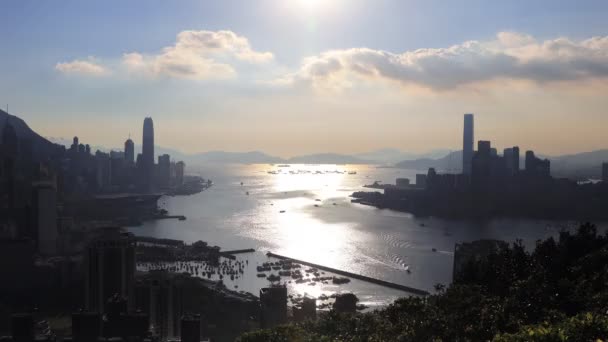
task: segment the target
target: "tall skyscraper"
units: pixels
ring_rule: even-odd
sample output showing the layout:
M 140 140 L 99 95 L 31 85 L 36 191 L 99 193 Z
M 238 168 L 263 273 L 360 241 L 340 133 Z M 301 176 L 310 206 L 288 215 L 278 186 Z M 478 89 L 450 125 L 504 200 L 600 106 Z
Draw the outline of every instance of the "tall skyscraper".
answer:
M 57 205 L 56 200 L 57 195 L 55 187 L 51 182 L 39 182 L 33 185 L 32 203 L 33 207 L 33 215 L 34 232 L 36 236 L 36 242 L 39 253 L 46 255 L 56 255 L 58 251 Z
M 87 310 L 101 313 L 105 313 L 105 305 L 109 298 L 115 295 L 127 298 L 130 309 L 134 300 L 135 250 L 135 240 L 132 234 L 122 232 L 120 228 L 111 227 L 102 229 L 99 236 L 94 239 L 88 246 L 85 253 L 85 306 Z
M 142 153 L 143 161 L 144 165 L 148 166 L 152 168 L 154 164 L 154 132 L 153 121 L 151 117 L 146 117 L 144 121 L 143 128 L 143 138 Z
M 125 141 L 124 147 L 124 151 L 125 159 L 128 164 L 133 164 L 135 160 L 134 157 L 135 157 L 134 150 L 134 143 L 130 138 Z
M 145 190 L 149 191 L 152 189 L 154 173 L 154 134 L 153 121 L 151 117 L 145 117 L 143 127 L 142 152 L 142 163 L 143 179 Z
M 463 174 L 470 175 L 472 170 L 473 149 L 474 145 L 474 114 L 465 114 L 464 117 L 463 143 Z

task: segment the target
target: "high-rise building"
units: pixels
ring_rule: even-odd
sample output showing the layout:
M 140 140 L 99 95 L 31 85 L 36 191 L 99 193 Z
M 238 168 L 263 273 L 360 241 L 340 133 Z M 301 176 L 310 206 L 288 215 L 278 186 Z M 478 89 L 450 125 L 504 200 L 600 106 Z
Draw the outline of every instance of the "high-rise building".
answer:
M 503 154 L 505 165 L 510 176 L 511 175 L 515 175 L 518 171 L 519 173 L 519 157 L 520 159 L 519 151 L 519 147 L 515 146 L 511 148 L 505 148 Z
M 262 288 L 260 291 L 261 317 L 261 328 L 270 328 L 287 323 L 287 287 L 272 287 L 270 288 Z
M 165 154 L 158 157 L 158 185 L 162 187 L 166 187 L 170 185 L 171 167 L 171 163 L 169 154 Z
M 58 251 L 58 236 L 56 199 L 57 195 L 55 187 L 51 182 L 41 182 L 33 185 L 33 191 L 32 201 L 33 209 L 33 221 L 34 227 L 33 231 L 36 237 L 37 248 L 40 254 L 47 255 L 55 255 Z
M 143 127 L 142 152 L 142 162 L 143 180 L 145 184 L 146 190 L 151 190 L 152 185 L 153 181 L 154 171 L 154 132 L 153 121 L 151 117 L 145 117 Z
M 185 163 L 182 161 L 180 161 L 175 164 L 175 183 L 178 185 L 184 184 L 183 183 L 185 168 Z
M 180 338 L 181 342 L 201 342 L 201 320 L 200 315 L 184 315 L 181 319 L 181 331 Z
M 474 114 L 465 114 L 464 117 L 463 145 L 463 174 L 470 175 L 472 170 L 472 165 L 474 142 Z
M 85 306 L 87 310 L 101 313 L 105 313 L 105 305 L 109 298 L 116 295 L 128 298 L 128 308 L 132 307 L 134 295 L 135 255 L 135 240 L 132 234 L 123 232 L 120 228 L 111 227 L 100 230 L 98 236 L 94 238 L 88 246 L 85 255 Z
M 134 147 L 134 143 L 130 138 L 125 141 L 124 148 L 124 153 L 125 159 L 128 164 L 133 164 L 135 161 Z
M 541 177 L 550 177 L 550 161 L 547 159 L 541 159 L 536 157 L 533 151 L 526 151 L 525 160 L 525 168 L 526 174 L 530 176 Z

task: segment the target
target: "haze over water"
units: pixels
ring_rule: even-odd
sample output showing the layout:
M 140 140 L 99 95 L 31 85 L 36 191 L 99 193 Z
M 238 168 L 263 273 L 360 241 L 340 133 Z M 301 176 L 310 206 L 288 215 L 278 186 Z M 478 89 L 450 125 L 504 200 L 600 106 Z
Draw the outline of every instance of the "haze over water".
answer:
M 148 221 L 143 226 L 130 229 L 136 234 L 165 238 L 179 239 L 188 242 L 202 240 L 226 249 L 254 248 L 259 251 L 271 251 L 278 254 L 417 288 L 432 291 L 435 283 L 449 284 L 452 278 L 453 256 L 455 243 L 487 238 L 514 241 L 520 237 L 530 249 L 536 240 L 556 234 L 569 223 L 519 219 L 498 219 L 486 221 L 448 220 L 433 218 L 417 218 L 409 214 L 350 203 L 350 194 L 355 191 L 370 190 L 361 186 L 378 181 L 391 184 L 399 177 L 414 179 L 416 171 L 360 165 L 293 165 L 284 167 L 261 164 L 209 166 L 200 169 L 201 176 L 212 179 L 215 184 L 209 189 L 193 196 L 163 197 L 158 204 L 173 214 L 184 214 L 187 221 L 166 220 Z M 397 292 L 380 289 L 370 295 L 382 297 L 382 302 L 389 302 Z M 275 170 L 280 174 L 268 174 Z M 347 174 L 354 170 L 358 174 Z

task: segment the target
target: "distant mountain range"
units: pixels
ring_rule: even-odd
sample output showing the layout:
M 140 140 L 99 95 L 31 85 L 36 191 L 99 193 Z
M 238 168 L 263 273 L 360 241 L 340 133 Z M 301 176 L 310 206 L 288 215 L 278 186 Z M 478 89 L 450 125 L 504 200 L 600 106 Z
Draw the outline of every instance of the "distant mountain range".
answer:
M 182 160 L 189 164 L 198 165 L 209 163 L 241 163 L 245 164 L 262 163 L 274 164 L 279 163 L 336 164 L 373 164 L 388 165 L 403 168 L 425 171 L 432 166 L 440 171 L 459 172 L 462 168 L 462 151 L 452 151 L 443 148 L 425 153 L 412 153 L 389 148 L 351 155 L 332 153 L 322 153 L 284 158 L 273 156 L 260 151 L 238 152 L 212 151 L 193 154 L 186 154 L 174 149 L 155 146 L 157 155 L 168 153 L 175 160 Z M 608 161 L 608 149 L 558 156 L 543 157 L 551 160 L 552 175 L 556 177 L 564 177 L 577 179 L 596 178 L 601 178 L 601 164 Z M 36 160 L 41 160 L 56 152 L 60 145 L 68 146 L 72 143 L 71 139 L 59 138 L 44 138 L 35 132 L 21 119 L 4 111 L 0 110 L 0 135 L 7 120 L 14 126 L 19 139 L 32 141 L 33 155 Z M 91 146 L 92 150 L 108 151 L 111 149 L 100 146 Z M 136 151 L 141 150 L 141 146 L 136 146 Z M 124 150 L 120 147 L 113 150 Z M 523 158 L 520 166 L 523 168 Z

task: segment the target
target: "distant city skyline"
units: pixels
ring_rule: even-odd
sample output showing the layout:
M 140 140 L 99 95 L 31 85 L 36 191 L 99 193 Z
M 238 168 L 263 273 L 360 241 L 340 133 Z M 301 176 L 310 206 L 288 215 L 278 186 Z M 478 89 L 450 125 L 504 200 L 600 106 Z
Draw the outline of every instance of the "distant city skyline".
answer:
M 44 136 L 70 138 L 76 135 L 93 144 L 111 147 L 122 146 L 130 133 L 139 132 L 143 116 L 154 116 L 157 144 L 189 153 L 209 151 L 261 151 L 282 157 L 324 152 L 352 154 L 390 147 L 416 153 L 442 148 L 459 150 L 462 146 L 462 113 L 475 113 L 479 123 L 475 128 L 475 140 L 489 140 L 500 149 L 516 145 L 550 156 L 608 148 L 604 132 L 608 124 L 608 68 L 608 3 L 601 1 L 552 1 L 493 3 L 475 0 L 449 4 L 440 1 L 278 0 L 204 2 L 109 1 L 104 3 L 15 1 L 0 2 L 0 42 L 6 48 L 0 59 L 0 104 Z M 141 145 L 139 134 L 131 136 L 136 145 Z

